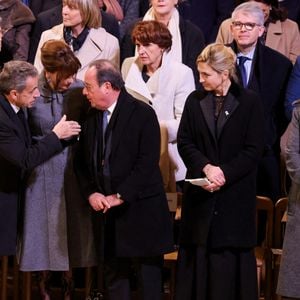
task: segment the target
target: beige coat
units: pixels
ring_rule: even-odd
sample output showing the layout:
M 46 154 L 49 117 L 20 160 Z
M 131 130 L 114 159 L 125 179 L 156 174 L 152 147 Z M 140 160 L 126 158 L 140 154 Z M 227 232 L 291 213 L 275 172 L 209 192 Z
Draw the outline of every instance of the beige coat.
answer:
M 289 19 L 282 22 L 278 21 L 275 23 L 270 23 L 268 29 L 265 45 L 281 53 L 287 57 L 291 60 L 294 65 L 296 59 L 300 54 L 300 36 L 298 27 L 297 23 Z M 230 27 L 231 23 L 231 19 L 227 19 L 222 22 L 217 35 L 216 42 L 221 43 L 228 44 L 232 42 L 233 40 Z
M 77 78 L 83 80 L 84 74 L 87 69 L 89 64 L 93 61 L 99 59 L 108 59 L 119 67 L 120 59 L 120 52 L 118 40 L 112 35 L 105 31 L 103 27 L 95 29 L 91 29 L 86 39 L 81 48 L 77 51 L 74 52 L 81 64 L 81 68 L 77 74 Z M 41 36 L 36 55 L 34 63 L 35 67 L 41 72 L 43 68 L 41 61 L 41 52 L 40 50 L 45 41 L 52 39 L 59 40 L 63 40 L 63 23 L 55 26 L 50 29 L 43 32 Z

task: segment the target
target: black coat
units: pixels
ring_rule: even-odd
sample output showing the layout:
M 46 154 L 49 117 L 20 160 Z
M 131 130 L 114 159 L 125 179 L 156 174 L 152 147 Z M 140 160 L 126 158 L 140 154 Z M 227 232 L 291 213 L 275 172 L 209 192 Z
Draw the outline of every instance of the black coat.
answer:
M 202 171 L 205 165 L 209 163 L 220 167 L 224 174 L 226 181 L 225 185 L 218 191 L 211 193 L 199 187 L 189 184 L 185 185 L 182 213 L 180 242 L 184 244 L 209 245 L 213 247 L 251 247 L 255 245 L 256 239 L 255 221 L 256 197 L 256 170 L 263 148 L 263 135 L 261 130 L 263 122 L 262 107 L 256 94 L 251 91 L 244 89 L 232 83 L 218 120 L 218 136 L 215 135 L 215 126 L 213 97 L 211 93 L 195 91 L 188 97 L 180 123 L 177 140 L 179 152 L 187 168 L 187 178 L 197 178 L 206 176 Z
M 180 16 L 179 23 L 179 28 L 181 36 L 182 48 L 182 63 L 190 67 L 193 71 L 196 87 L 199 83 L 199 75 L 196 64 L 196 59 L 203 49 L 205 45 L 203 33 L 199 28 L 189 21 L 185 20 Z M 135 52 L 135 46 L 131 39 L 131 33 L 136 22 L 134 22 L 129 28 L 127 32 L 124 36 L 121 42 L 121 62 L 128 57 L 134 56 Z
M 0 176 L 0 255 L 14 255 L 16 252 L 18 218 L 20 202 L 23 198 L 23 192 L 25 187 L 26 173 L 42 162 L 54 155 L 63 149 L 61 142 L 53 132 L 42 139 L 34 145 L 31 145 L 31 140 L 29 136 L 26 136 L 21 123 L 18 117 L 6 99 L 0 95 L 0 163 L 1 167 Z
M 38 15 L 33 29 L 31 35 L 29 55 L 28 61 L 32 63 L 34 62 L 35 57 L 38 46 L 42 32 L 51 28 L 56 25 L 62 23 L 62 3 L 50 9 L 45 11 L 44 11 Z M 114 16 L 101 11 L 102 22 L 102 26 L 106 31 L 114 36 L 119 39 L 119 26 L 117 21 Z
M 265 121 L 264 123 L 265 143 L 265 153 L 270 149 L 274 151 L 278 156 L 279 152 L 279 146 L 280 138 L 288 125 L 288 121 L 285 115 L 284 110 L 285 94 L 287 85 L 292 68 L 292 63 L 284 56 L 278 52 L 258 42 L 255 50 L 250 77 L 248 84 L 248 88 L 254 91 L 258 94 L 263 105 Z M 235 42 L 230 45 L 237 52 Z
M 103 185 L 99 182 L 101 177 L 98 172 L 98 167 L 101 163 L 98 156 L 99 142 L 97 138 L 99 129 L 99 117 L 100 111 L 92 109 L 84 126 L 80 138 L 80 146 L 81 150 L 76 160 L 77 169 L 82 190 L 87 199 L 93 192 L 99 192 L 104 194 L 112 194 L 119 193 L 125 202 L 120 206 L 112 208 L 106 215 L 107 224 L 113 223 L 114 227 L 110 241 L 114 240 L 115 245 L 114 250 L 116 256 L 131 257 L 153 256 L 162 254 L 172 250 L 172 238 L 170 217 L 159 167 L 160 147 L 160 130 L 155 112 L 151 107 L 135 99 L 123 89 L 119 97 L 107 130 L 112 133 L 111 150 L 108 162 L 110 170 L 110 177 L 111 191 L 106 193 Z

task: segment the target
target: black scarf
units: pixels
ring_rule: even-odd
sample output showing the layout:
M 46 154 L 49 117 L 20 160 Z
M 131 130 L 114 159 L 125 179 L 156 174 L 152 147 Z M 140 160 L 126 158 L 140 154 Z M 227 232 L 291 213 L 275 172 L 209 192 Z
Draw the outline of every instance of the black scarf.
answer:
M 83 31 L 79 34 L 77 38 L 75 38 L 72 34 L 71 28 L 69 27 L 64 27 L 64 39 L 66 43 L 70 46 L 73 51 L 78 51 L 81 47 L 85 41 L 89 33 L 90 28 L 85 27 Z

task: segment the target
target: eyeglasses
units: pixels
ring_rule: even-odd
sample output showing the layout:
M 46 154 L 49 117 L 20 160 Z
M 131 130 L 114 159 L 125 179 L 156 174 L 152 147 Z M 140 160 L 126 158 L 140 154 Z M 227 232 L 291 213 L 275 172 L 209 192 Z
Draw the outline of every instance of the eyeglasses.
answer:
M 247 31 L 251 31 L 253 30 L 255 26 L 260 26 L 258 27 L 263 26 L 255 23 L 247 22 L 248 23 L 237 22 L 232 22 L 233 28 L 235 29 L 242 30 L 243 26 Z

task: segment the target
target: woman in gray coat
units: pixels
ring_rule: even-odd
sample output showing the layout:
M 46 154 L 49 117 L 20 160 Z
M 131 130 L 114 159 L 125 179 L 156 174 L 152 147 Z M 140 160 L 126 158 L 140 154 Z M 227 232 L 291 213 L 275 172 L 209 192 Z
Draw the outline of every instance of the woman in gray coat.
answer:
M 28 180 L 24 213 L 23 233 L 20 248 L 20 270 L 25 271 L 40 271 L 40 288 L 43 299 L 48 299 L 47 285 L 49 277 L 49 271 L 64 271 L 64 277 L 66 286 L 65 297 L 69 294 L 72 281 L 71 272 L 67 272 L 73 267 L 85 267 L 95 265 L 96 261 L 93 244 L 89 204 L 81 197 L 73 171 L 72 158 L 76 145 L 76 141 L 65 141 L 66 146 L 65 150 L 38 167 L 34 169 Z M 50 131 L 53 126 L 63 115 L 78 122 L 82 122 L 88 107 L 88 102 L 82 94 L 83 83 L 74 79 L 81 63 L 64 41 L 50 40 L 44 44 L 41 50 L 41 58 L 44 68 L 39 81 L 39 87 L 41 95 L 29 112 L 29 123 L 33 138 L 39 140 Z
M 300 101 L 298 100 L 294 105 L 292 120 L 290 124 L 290 129 L 286 147 L 286 164 L 292 183 L 289 194 L 288 209 L 288 215 L 282 253 L 281 263 L 278 280 L 277 293 L 283 297 L 283 299 L 300 299 L 300 257 L 299 253 L 300 235 L 300 125 Z

